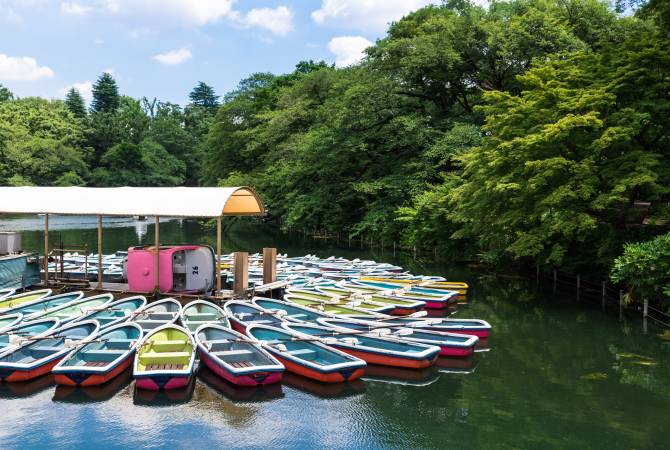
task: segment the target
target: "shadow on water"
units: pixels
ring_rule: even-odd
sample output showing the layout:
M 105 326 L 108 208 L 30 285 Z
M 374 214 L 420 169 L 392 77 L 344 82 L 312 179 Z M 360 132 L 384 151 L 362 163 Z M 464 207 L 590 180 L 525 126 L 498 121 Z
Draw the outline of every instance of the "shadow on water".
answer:
M 4 382 L 0 382 L 0 399 L 25 398 L 38 394 L 55 385 L 54 378 L 50 373 L 25 382 L 14 382 L 10 383 Z
M 479 362 L 478 358 L 474 356 L 463 358 L 455 358 L 439 357 L 437 360 L 435 365 L 440 373 L 453 373 L 470 374 L 474 373 Z
M 179 389 L 163 390 L 158 391 L 143 389 L 139 389 L 136 385 L 134 386 L 133 401 L 134 405 L 151 406 L 160 407 L 186 403 L 190 402 L 194 392 L 196 383 L 196 377 L 193 377 L 189 385 L 184 388 Z
M 422 369 L 411 369 L 368 364 L 365 371 L 364 380 L 368 381 L 388 383 L 415 386 L 428 386 L 438 380 L 441 377 L 435 365 Z
M 198 372 L 198 379 L 210 388 L 232 402 L 264 402 L 284 397 L 281 384 L 276 383 L 254 387 L 242 387 L 231 384 L 214 373 L 204 365 Z
M 54 391 L 53 401 L 72 403 L 86 403 L 103 402 L 109 400 L 122 390 L 128 387 L 132 380 L 132 368 L 128 368 L 118 376 L 103 385 L 86 387 L 70 386 L 66 386 L 58 385 Z
M 356 396 L 364 393 L 366 388 L 365 384 L 361 379 L 342 383 L 324 383 L 317 381 L 295 374 L 286 371 L 283 376 L 283 384 L 307 393 L 319 398 L 327 399 L 342 398 Z

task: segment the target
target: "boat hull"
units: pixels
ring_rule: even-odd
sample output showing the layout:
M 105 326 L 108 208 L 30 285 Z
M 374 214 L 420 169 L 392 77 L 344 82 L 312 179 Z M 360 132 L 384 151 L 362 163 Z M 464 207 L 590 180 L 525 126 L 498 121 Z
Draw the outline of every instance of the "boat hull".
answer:
M 107 383 L 125 371 L 131 364 L 134 356 L 131 354 L 109 371 L 105 373 L 94 373 L 74 370 L 70 372 L 64 372 L 56 373 L 54 377 L 56 384 L 67 386 L 80 386 L 84 387 L 89 386 L 95 386 Z
M 200 352 L 201 359 L 212 372 L 231 383 L 240 386 L 255 386 L 278 383 L 282 378 L 282 372 L 261 371 L 239 375 L 233 373 L 227 370 L 216 362 L 216 361 L 207 355 Z
M 357 379 L 364 375 L 365 369 L 366 368 L 346 369 L 330 372 L 322 372 L 296 363 L 285 358 L 282 358 L 278 352 L 272 352 L 275 357 L 285 366 L 286 370 L 299 375 L 325 383 L 341 383 L 347 381 L 352 381 Z
M 438 357 L 438 354 L 426 358 L 418 359 L 405 358 L 397 356 L 385 355 L 370 352 L 354 350 L 346 347 L 333 345 L 336 348 L 342 351 L 365 361 L 366 363 L 393 367 L 397 367 L 415 369 L 419 369 L 428 367 L 434 364 Z
M 166 372 L 166 374 L 146 376 L 138 377 L 136 374 L 136 387 L 140 389 L 157 391 L 162 390 L 170 390 L 184 388 L 190 383 L 192 376 L 190 375 L 186 376 L 180 375 L 172 375 Z
M 247 326 L 243 324 L 234 318 L 229 318 L 229 321 L 232 329 L 240 333 L 245 334 Z
M 474 346 L 465 347 L 440 346 L 440 351 L 439 356 L 460 357 L 466 357 L 472 355 L 474 352 Z
M 32 380 L 46 374 L 50 373 L 52 368 L 63 358 L 58 358 L 58 359 L 50 361 L 39 366 L 29 369 L 31 370 L 13 369 L 0 369 L 0 381 L 11 382 L 22 382 Z

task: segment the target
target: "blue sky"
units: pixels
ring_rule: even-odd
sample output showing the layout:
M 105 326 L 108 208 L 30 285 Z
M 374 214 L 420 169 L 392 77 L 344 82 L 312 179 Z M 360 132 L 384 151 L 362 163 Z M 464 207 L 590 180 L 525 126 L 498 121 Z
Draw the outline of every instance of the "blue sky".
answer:
M 86 97 L 90 96 L 90 85 L 104 71 L 110 71 L 116 78 L 122 93 L 135 97 L 145 96 L 184 104 L 192 87 L 200 80 L 212 85 L 220 95 L 233 89 L 239 80 L 254 72 L 265 71 L 283 73 L 290 71 L 299 60 L 323 60 L 343 66 L 357 62 L 363 48 L 384 35 L 388 23 L 435 0 L 107 0 L 0 0 L 0 82 L 19 96 L 39 95 L 48 98 L 60 98 L 70 86 L 78 87 Z

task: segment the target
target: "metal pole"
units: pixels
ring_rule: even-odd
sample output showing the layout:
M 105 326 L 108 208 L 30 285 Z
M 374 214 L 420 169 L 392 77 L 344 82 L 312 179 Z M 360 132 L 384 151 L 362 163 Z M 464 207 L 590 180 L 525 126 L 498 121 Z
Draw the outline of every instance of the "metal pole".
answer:
M 98 260 L 97 289 L 102 289 L 103 276 L 102 269 L 102 215 L 98 215 Z
M 222 221 L 220 215 L 217 219 L 217 232 L 216 255 L 216 290 L 215 297 L 220 295 L 221 289 L 221 237 Z
M 48 256 L 49 240 L 48 236 L 49 224 L 49 215 L 48 212 L 45 216 L 44 223 L 44 282 L 45 286 L 49 286 Z
M 155 252 L 156 250 L 155 259 L 155 287 L 154 289 L 156 293 L 160 293 L 160 265 L 159 261 L 160 255 L 160 221 L 159 216 L 155 216 Z

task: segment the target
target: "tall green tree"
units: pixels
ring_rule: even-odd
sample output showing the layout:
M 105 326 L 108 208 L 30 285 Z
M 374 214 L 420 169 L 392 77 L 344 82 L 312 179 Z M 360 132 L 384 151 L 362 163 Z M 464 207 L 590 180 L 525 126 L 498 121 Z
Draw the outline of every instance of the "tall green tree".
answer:
M 14 97 L 12 92 L 7 88 L 4 85 L 3 87 L 0 83 L 0 102 L 3 102 L 13 100 Z
M 200 80 L 190 93 L 189 98 L 191 104 L 204 108 L 211 111 L 215 110 L 219 104 L 219 96 L 217 95 L 212 87 L 201 81 Z
M 80 93 L 76 88 L 72 87 L 66 95 L 65 99 L 65 103 L 67 107 L 74 116 L 78 118 L 82 118 L 86 117 L 86 106 L 83 98 Z
M 104 112 L 106 113 L 115 112 L 119 106 L 120 102 L 120 97 L 117 84 L 111 74 L 104 72 L 93 85 L 92 92 L 93 98 L 91 106 L 91 110 L 96 113 Z

